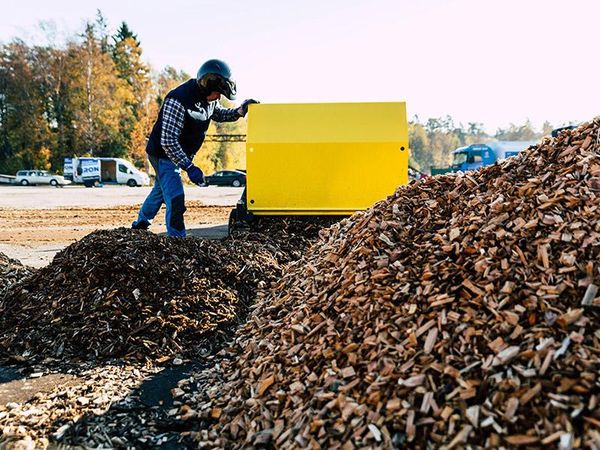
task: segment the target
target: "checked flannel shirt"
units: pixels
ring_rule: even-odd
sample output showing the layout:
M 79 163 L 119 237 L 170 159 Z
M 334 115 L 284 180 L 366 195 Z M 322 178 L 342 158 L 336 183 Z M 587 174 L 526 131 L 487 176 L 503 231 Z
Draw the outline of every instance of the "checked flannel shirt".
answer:
M 183 128 L 186 111 L 183 105 L 177 99 L 169 98 L 164 102 L 163 111 L 161 137 L 161 145 L 169 159 L 179 167 L 185 170 L 192 165 L 192 161 L 185 153 L 179 142 L 179 138 Z M 207 115 L 206 120 L 211 119 L 220 122 L 236 121 L 240 116 L 236 109 L 231 109 L 225 108 L 217 101 L 209 102 L 206 108 Z

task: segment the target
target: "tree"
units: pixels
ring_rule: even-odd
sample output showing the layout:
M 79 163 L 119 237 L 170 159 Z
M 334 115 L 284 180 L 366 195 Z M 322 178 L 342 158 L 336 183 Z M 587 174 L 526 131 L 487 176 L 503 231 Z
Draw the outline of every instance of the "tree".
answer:
M 127 150 L 127 138 L 125 133 L 127 118 L 131 113 L 131 104 L 133 100 L 133 96 L 125 80 L 119 78 L 112 57 L 103 51 L 101 39 L 97 35 L 95 25 L 88 22 L 80 43 L 74 42 L 69 46 L 69 56 L 72 73 L 73 104 L 75 111 L 76 131 L 75 148 L 78 153 L 86 153 L 96 156 L 123 156 Z
M 140 42 L 124 21 L 113 38 L 115 43 L 112 52 L 112 56 L 119 78 L 125 81 L 131 93 L 131 100 L 127 105 L 127 115 L 124 116 L 122 125 L 129 158 L 134 160 L 138 165 L 145 161 L 145 145 L 158 109 L 153 103 L 154 92 L 150 75 L 150 67 L 142 61 L 142 50 Z
M 11 173 L 23 167 L 39 168 L 49 166 L 49 153 L 43 149 L 51 145 L 52 137 L 45 116 L 44 104 L 40 90 L 40 84 L 33 69 L 35 65 L 32 51 L 22 40 L 15 40 L 3 47 L 0 56 L 2 63 L 0 74 L 0 135 L 0 167 L 3 171 Z
M 542 136 L 550 136 L 554 128 L 552 124 L 548 121 L 545 121 L 542 126 Z
M 110 37 L 108 29 L 108 23 L 101 10 L 97 8 L 95 21 L 92 25 L 89 21 L 88 26 L 91 24 L 95 31 L 100 48 L 103 53 L 110 53 L 111 47 L 109 41 Z
M 177 71 L 173 66 L 166 66 L 159 74 L 156 80 L 156 101 L 159 106 L 162 105 L 165 96 L 174 88 L 191 78 L 185 71 Z
M 412 121 L 408 123 L 409 139 L 409 147 L 411 151 L 411 159 L 415 161 L 414 165 L 419 166 L 415 168 L 421 169 L 431 166 L 432 162 L 431 156 L 429 152 L 429 138 L 424 126 L 422 124 L 418 123 L 418 118 L 415 118 L 417 121 Z
M 33 49 L 35 64 L 33 68 L 39 84 L 40 94 L 44 103 L 45 117 L 53 137 L 52 144 L 49 149 L 52 168 L 60 168 L 65 156 L 71 156 L 74 145 L 74 109 L 72 103 L 72 84 L 69 78 L 70 70 L 68 66 L 71 62 L 65 49 L 48 46 L 38 46 Z
M 524 124 L 519 126 L 511 123 L 507 129 L 503 129 L 499 128 L 495 135 L 496 139 L 500 140 L 513 141 L 520 141 L 533 140 L 538 138 L 539 136 L 535 131 L 530 121 L 528 119 Z

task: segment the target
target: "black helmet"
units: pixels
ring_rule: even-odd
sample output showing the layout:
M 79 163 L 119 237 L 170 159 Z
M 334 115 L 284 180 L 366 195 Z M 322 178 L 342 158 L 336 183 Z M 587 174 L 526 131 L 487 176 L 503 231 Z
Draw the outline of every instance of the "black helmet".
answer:
M 197 82 L 199 86 L 209 92 L 215 91 L 220 93 L 230 100 L 234 100 L 236 93 L 236 83 L 230 78 L 232 77 L 230 67 L 224 62 L 217 59 L 212 59 L 205 62 L 198 71 L 197 76 Z

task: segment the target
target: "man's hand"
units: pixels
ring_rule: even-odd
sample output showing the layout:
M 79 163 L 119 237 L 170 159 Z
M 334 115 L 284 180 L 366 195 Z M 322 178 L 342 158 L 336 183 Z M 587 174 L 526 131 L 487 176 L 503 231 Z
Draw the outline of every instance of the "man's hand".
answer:
M 250 104 L 258 104 L 259 102 L 253 99 L 248 99 L 244 101 L 243 101 L 241 105 L 237 108 L 237 111 L 240 116 L 241 117 L 245 117 L 248 111 L 248 108 Z
M 196 184 L 200 185 L 204 183 L 204 176 L 202 170 L 198 167 L 193 164 L 192 164 L 187 168 L 185 169 L 187 173 L 190 180 L 191 181 Z

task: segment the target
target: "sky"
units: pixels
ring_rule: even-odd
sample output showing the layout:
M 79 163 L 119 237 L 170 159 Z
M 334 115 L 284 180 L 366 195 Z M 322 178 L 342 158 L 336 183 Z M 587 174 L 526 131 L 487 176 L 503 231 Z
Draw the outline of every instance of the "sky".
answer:
M 97 9 L 101 10 L 113 31 L 124 20 L 141 41 L 145 60 L 158 70 L 169 64 L 194 75 L 201 63 L 210 58 L 223 58 L 231 67 L 238 85 L 238 99 L 253 98 L 267 103 L 318 102 L 406 101 L 409 118 L 417 115 L 422 122 L 430 117 L 452 116 L 456 123 L 480 122 L 491 133 L 512 123 L 521 124 L 528 119 L 539 129 L 546 119 L 556 126 L 589 120 L 600 114 L 600 25 L 600 0 L 310 0 L 292 2 L 269 0 L 222 0 L 116 1 L 30 0 L 3 6 L 0 18 L 0 43 L 18 36 L 30 42 L 44 43 L 46 39 L 39 31 L 40 22 L 51 24 L 59 37 L 81 32 L 86 19 L 94 19 Z

